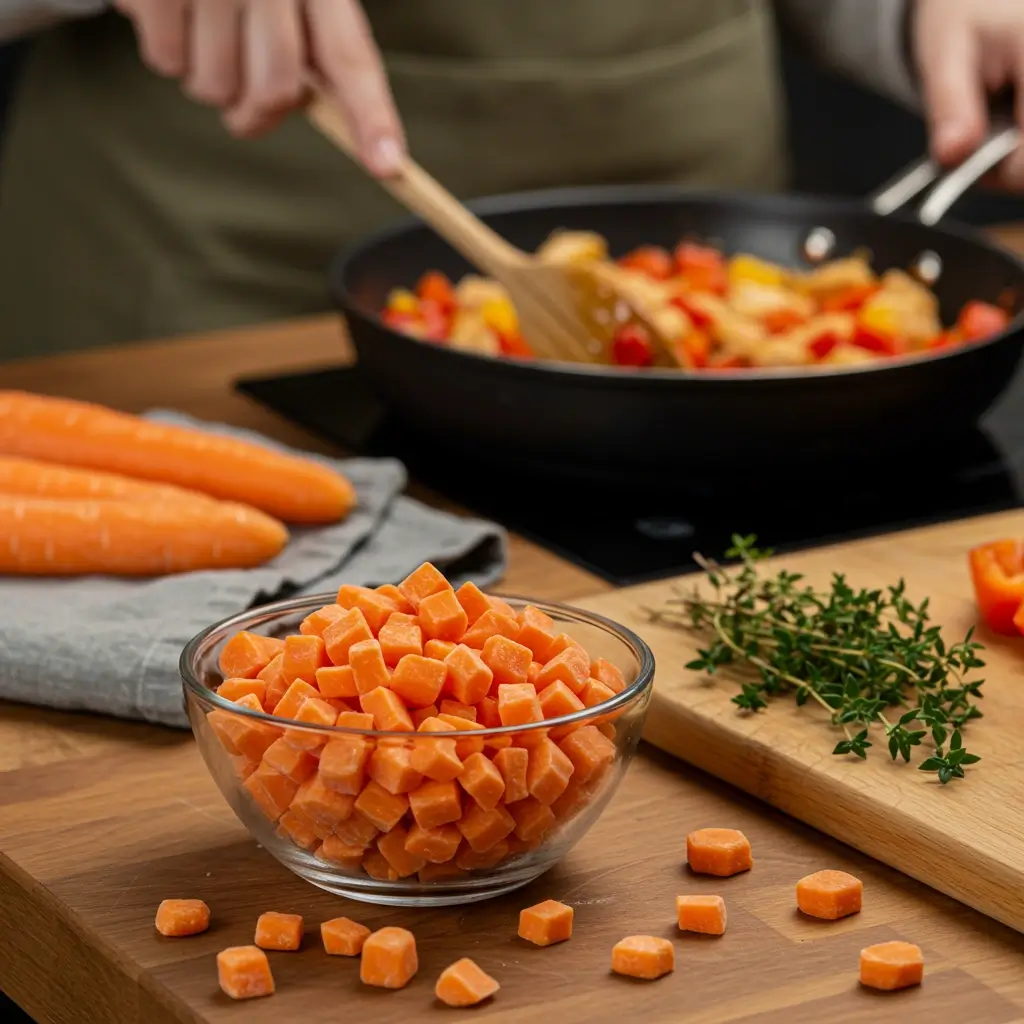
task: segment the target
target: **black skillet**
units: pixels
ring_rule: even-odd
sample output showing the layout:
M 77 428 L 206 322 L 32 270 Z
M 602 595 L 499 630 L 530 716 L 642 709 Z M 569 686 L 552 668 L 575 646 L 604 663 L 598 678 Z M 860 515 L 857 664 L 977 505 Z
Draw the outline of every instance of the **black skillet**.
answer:
M 714 241 L 728 252 L 745 251 L 791 266 L 806 263 L 808 251 L 827 239 L 830 256 L 867 248 L 877 269 L 912 267 L 925 255 L 942 270 L 934 287 L 947 323 L 967 300 L 1010 301 L 1015 316 L 1009 331 L 981 344 L 871 366 L 808 371 L 781 369 L 687 373 L 534 363 L 488 358 L 416 341 L 385 327 L 377 315 L 392 287 L 410 285 L 427 268 L 438 268 L 454 279 L 473 269 L 431 230 L 412 220 L 384 231 L 339 255 L 331 270 L 331 293 L 348 320 L 361 369 L 371 387 L 408 429 L 437 441 L 439 456 L 463 459 L 468 472 L 482 460 L 610 481 L 671 480 L 677 474 L 714 475 L 742 471 L 771 478 L 776 468 L 812 473 L 820 466 L 841 462 L 879 464 L 907 451 L 936 452 L 949 438 L 973 427 L 1009 384 L 1024 350 L 1024 262 L 968 230 L 935 224 L 956 198 L 1018 143 L 1017 129 L 1002 129 L 964 165 L 941 181 L 914 217 L 890 215 L 938 178 L 938 170 L 925 160 L 867 204 L 818 198 L 697 193 L 672 186 L 597 187 L 546 191 L 492 198 L 469 204 L 478 215 L 515 245 L 532 252 L 555 228 L 592 229 L 608 238 L 613 255 L 647 242 L 671 247 L 684 235 Z M 582 491 L 583 507 L 599 515 L 594 496 Z

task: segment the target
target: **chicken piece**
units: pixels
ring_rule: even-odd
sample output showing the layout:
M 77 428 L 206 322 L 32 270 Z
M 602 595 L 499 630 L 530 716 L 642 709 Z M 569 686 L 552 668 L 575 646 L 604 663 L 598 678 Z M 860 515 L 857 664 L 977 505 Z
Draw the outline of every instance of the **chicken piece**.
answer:
M 919 347 L 937 336 L 942 331 L 937 298 L 931 290 L 901 270 L 894 269 L 886 272 L 881 279 L 881 288 L 862 306 L 862 315 L 874 310 L 887 310 L 893 315 L 897 334 L 906 340 L 912 348 Z
M 463 277 L 455 287 L 455 296 L 458 307 L 469 310 L 480 309 L 486 304 L 492 302 L 511 303 L 509 294 L 503 285 L 494 280 L 471 274 Z
M 669 341 L 676 341 L 689 335 L 693 330 L 694 326 L 690 317 L 681 309 L 673 305 L 665 305 L 651 311 L 648 317 L 651 323 L 661 336 Z
M 795 283 L 800 291 L 818 301 L 848 289 L 875 284 L 876 277 L 869 264 L 864 258 L 855 256 L 830 261 L 796 278 Z
M 454 315 L 449 338 L 450 347 L 485 355 L 500 355 L 500 345 L 496 335 L 487 324 L 480 309 L 458 307 Z
M 862 348 L 848 344 L 840 344 L 823 360 L 821 364 L 842 365 L 860 365 L 877 361 L 879 357 Z
M 812 353 L 805 342 L 776 336 L 765 340 L 751 350 L 747 357 L 752 365 L 766 367 L 786 367 L 806 365 L 815 361 Z
M 620 267 L 614 264 L 602 264 L 598 271 L 599 278 L 605 282 L 628 303 L 647 316 L 660 307 L 667 305 L 678 289 L 678 282 L 656 280 L 643 273 Z
M 833 334 L 841 343 L 852 339 L 855 328 L 855 318 L 852 313 L 822 313 L 808 321 L 776 336 L 778 340 L 800 345 L 806 348 L 815 339 L 827 334 Z
M 760 319 L 770 314 L 782 312 L 790 312 L 805 319 L 814 314 L 815 304 L 811 298 L 791 289 L 779 286 L 763 284 L 752 280 L 742 279 L 733 284 L 728 297 L 729 304 L 733 310 L 749 318 Z
M 608 249 L 606 240 L 596 232 L 561 230 L 553 233 L 537 250 L 537 256 L 543 263 L 587 263 L 608 259 Z

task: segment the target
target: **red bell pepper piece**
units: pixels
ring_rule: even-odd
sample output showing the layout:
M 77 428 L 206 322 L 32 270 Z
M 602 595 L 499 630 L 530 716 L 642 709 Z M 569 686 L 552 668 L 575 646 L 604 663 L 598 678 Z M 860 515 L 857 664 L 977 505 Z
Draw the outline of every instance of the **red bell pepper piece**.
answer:
M 435 303 L 445 316 L 449 317 L 454 313 L 457 303 L 454 287 L 447 277 L 439 271 L 427 271 L 420 279 L 416 287 L 417 296 L 423 301 L 429 301 Z
M 888 356 L 893 356 L 899 353 L 900 349 L 897 339 L 886 333 L 882 332 L 862 323 L 857 323 L 852 340 L 853 344 L 868 351 Z
M 688 369 L 700 369 L 708 366 L 712 347 L 710 338 L 706 332 L 698 329 L 688 333 L 677 341 L 676 346 L 677 356 L 682 366 Z
M 710 326 L 711 322 L 711 317 L 706 314 L 696 303 L 692 302 L 689 296 L 685 293 L 681 293 L 671 298 L 670 303 L 686 313 L 696 328 L 704 328 Z
M 813 338 L 808 344 L 808 348 L 816 360 L 824 360 L 840 343 L 840 339 L 836 333 L 831 331 L 826 331 Z
M 657 280 L 666 280 L 674 275 L 675 268 L 673 260 L 667 250 L 657 246 L 641 246 L 629 253 L 618 261 L 621 267 L 641 272 Z
M 1005 635 L 1017 635 L 1024 630 L 1016 621 L 1024 603 L 1024 541 L 1004 539 L 977 546 L 969 552 L 969 562 L 976 600 L 983 620 L 994 632 Z
M 625 324 L 618 331 L 613 339 L 612 354 L 613 360 L 616 365 L 628 367 L 645 367 L 652 364 L 654 352 L 648 330 L 640 324 Z
M 528 342 L 518 333 L 513 334 L 498 332 L 499 347 L 502 354 L 511 358 L 530 359 L 535 358 L 535 354 Z
M 421 319 L 413 314 L 395 310 L 385 309 L 381 314 L 382 321 L 389 327 L 394 330 L 420 339 L 423 334 L 423 327 Z
M 795 310 L 782 308 L 765 314 L 762 319 L 765 328 L 771 334 L 778 334 L 800 325 L 806 322 L 806 317 Z
M 856 312 L 878 289 L 878 284 L 861 284 L 850 286 L 822 298 L 819 304 L 822 312 Z
M 673 256 L 678 273 L 683 276 L 694 289 L 722 294 L 727 290 L 728 281 L 726 263 L 723 254 L 716 249 L 689 242 L 682 242 L 676 247 Z
M 441 304 L 432 299 L 422 298 L 420 306 L 420 311 L 423 328 L 423 337 L 427 340 L 438 342 L 447 341 L 450 331 L 451 321 L 450 317 Z
M 961 311 L 957 325 L 964 338 L 969 341 L 981 341 L 1004 331 L 1010 322 L 1010 316 L 1003 309 L 988 303 L 975 300 L 967 303 Z

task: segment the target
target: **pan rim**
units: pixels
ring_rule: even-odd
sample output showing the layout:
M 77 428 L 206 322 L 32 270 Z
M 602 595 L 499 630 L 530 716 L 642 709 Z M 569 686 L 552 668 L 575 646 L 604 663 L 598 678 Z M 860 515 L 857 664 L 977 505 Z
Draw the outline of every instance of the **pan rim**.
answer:
M 726 203 L 766 214 L 765 204 L 814 212 L 862 215 L 869 219 L 908 224 L 1000 256 L 1018 269 L 1024 285 L 1024 258 L 966 225 L 944 222 L 934 226 L 923 225 L 905 212 L 884 216 L 875 213 L 862 201 L 846 197 L 834 197 L 791 192 L 776 194 L 693 188 L 669 183 L 573 186 L 520 191 L 479 197 L 465 203 L 479 217 L 556 207 L 576 207 L 605 203 L 643 205 L 657 201 L 674 200 L 707 204 Z M 798 386 L 806 381 L 844 379 L 882 372 L 905 372 L 924 363 L 967 358 L 982 350 L 1015 340 L 1021 342 L 1018 332 L 1024 330 L 1024 308 L 1012 320 L 1008 329 L 986 340 L 946 350 L 914 354 L 866 364 L 815 368 L 781 367 L 735 370 L 704 369 L 694 373 L 679 370 L 645 369 L 502 358 L 441 346 L 430 346 L 440 358 L 499 367 L 520 375 L 546 375 L 628 385 L 644 381 L 731 384 L 755 388 L 760 382 L 788 382 Z M 415 230 L 430 230 L 415 216 L 407 216 L 340 250 L 330 264 L 329 289 L 344 314 L 409 345 L 425 346 L 430 344 L 388 328 L 376 311 L 363 309 L 349 292 L 345 282 L 349 268 L 360 256 L 378 246 Z

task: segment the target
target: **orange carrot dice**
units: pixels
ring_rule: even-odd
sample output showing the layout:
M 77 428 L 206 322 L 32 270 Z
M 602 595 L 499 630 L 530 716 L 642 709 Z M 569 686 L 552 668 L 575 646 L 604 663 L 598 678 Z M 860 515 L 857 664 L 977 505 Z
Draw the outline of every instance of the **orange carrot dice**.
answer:
M 448 824 L 430 829 L 424 829 L 414 823 L 409 830 L 405 840 L 405 851 L 415 858 L 434 864 L 446 863 L 454 858 L 463 837 L 454 824 Z
M 319 765 L 319 776 L 326 787 L 338 793 L 355 796 L 360 792 L 363 786 L 366 766 L 371 753 L 372 746 L 364 737 L 352 736 L 344 736 L 329 740 L 322 749 Z
M 275 656 L 259 673 L 257 677 L 265 683 L 266 690 L 263 702 L 264 709 L 269 713 L 273 713 L 277 704 L 286 691 L 288 686 L 283 673 L 283 653 Z
M 519 614 L 520 631 L 516 641 L 531 650 L 533 660 L 543 664 L 551 657 L 551 647 L 554 640 L 554 622 L 547 614 L 533 606 L 527 605 Z
M 627 684 L 621 672 L 615 665 L 603 658 L 599 658 L 592 662 L 589 675 L 597 681 L 605 685 L 615 693 L 621 692 Z
M 584 783 L 614 761 L 616 751 L 615 743 L 605 736 L 594 726 L 585 726 L 574 731 L 562 739 L 559 746 L 573 766 L 573 777 Z
M 275 912 L 264 912 L 258 919 L 254 938 L 255 945 L 263 950 L 291 951 L 298 950 L 301 944 L 304 925 L 302 916 Z
M 160 934 L 169 937 L 184 937 L 202 933 L 208 929 L 210 921 L 210 909 L 204 901 L 197 899 L 165 899 L 160 904 L 156 912 L 155 927 Z
M 293 810 L 289 810 L 282 815 L 278 823 L 277 834 L 283 838 L 287 838 L 296 845 L 308 851 L 314 850 L 319 844 L 320 834 L 329 835 L 328 833 L 309 819 Z
M 474 705 L 488 695 L 493 679 L 493 672 L 485 663 L 479 653 L 466 645 L 460 644 L 454 648 L 445 660 L 448 672 L 448 688 L 458 701 L 467 705 Z
M 495 684 L 527 684 L 528 667 L 533 657 L 530 649 L 502 635 L 495 635 L 485 641 L 482 651 L 482 660 L 493 672 Z
M 345 917 L 339 917 L 321 923 L 321 936 L 325 952 L 330 955 L 339 955 L 352 957 L 359 956 L 366 940 L 372 932 L 369 928 L 359 923 Z
M 385 927 L 371 934 L 363 944 L 360 966 L 360 978 L 364 984 L 387 989 L 400 989 L 409 983 L 418 971 L 418 961 L 415 938 L 410 931 L 396 927 Z
M 835 920 L 860 912 L 862 905 L 863 884 L 858 878 L 846 872 L 826 869 L 809 875 L 799 880 L 796 887 L 797 905 L 801 912 L 809 916 L 825 920 Z
M 335 726 L 339 712 L 327 701 L 310 696 L 301 705 L 293 720 L 297 722 L 323 729 Z M 287 742 L 306 750 L 315 750 L 324 745 L 328 738 L 328 733 L 297 729 L 286 729 L 284 736 Z
M 459 830 L 471 848 L 478 853 L 485 852 L 499 842 L 505 839 L 515 829 L 515 821 L 507 810 L 501 805 L 488 810 L 472 802 L 467 810 L 456 823 Z
M 406 655 L 423 655 L 423 637 L 421 628 L 414 616 L 395 611 L 381 628 L 377 638 L 387 665 L 394 667 Z
M 513 640 L 517 640 L 520 630 L 520 626 L 514 615 L 491 608 L 482 615 L 464 634 L 461 640 L 463 644 L 476 649 L 482 649 L 487 640 L 494 636 L 501 635 Z
M 537 843 L 548 833 L 555 824 L 556 818 L 550 807 L 531 797 L 514 803 L 510 808 L 510 812 L 516 824 L 515 831 L 516 838 L 526 843 Z
M 315 855 L 318 859 L 337 865 L 352 873 L 358 873 L 361 869 L 366 847 L 361 845 L 351 846 L 336 835 L 332 834 L 326 837 L 320 847 L 316 850 Z
M 619 941 L 613 948 L 611 960 L 611 970 L 621 975 L 644 980 L 655 980 L 673 971 L 675 958 L 673 944 L 667 939 L 650 936 L 630 936 Z
M 411 768 L 430 780 L 446 782 L 456 779 L 462 771 L 463 763 L 457 753 L 456 740 L 443 737 L 424 736 L 414 739 L 409 762 Z M 447 723 L 441 722 L 440 725 L 447 727 Z
M 347 610 L 337 603 L 327 605 L 307 616 L 300 625 L 300 635 L 314 635 L 322 638 L 325 628 L 344 615 Z
M 398 589 L 406 600 L 418 611 L 423 599 L 430 596 L 451 588 L 450 584 L 441 572 L 430 563 L 424 563 L 398 585 Z
M 352 668 L 357 691 L 361 697 L 377 688 L 390 686 L 390 674 L 386 665 L 381 647 L 377 640 L 369 639 L 353 644 L 349 651 L 349 663 Z
M 545 688 L 553 682 L 561 681 L 575 694 L 579 694 L 588 680 L 590 666 L 587 657 L 575 647 L 570 646 L 549 660 L 541 670 L 538 680 L 538 687 Z
M 340 728 L 369 731 L 374 729 L 374 720 L 372 714 L 364 712 L 349 711 L 339 713 L 338 719 L 336 725 Z
M 527 776 L 529 793 L 542 804 L 550 805 L 560 796 L 565 789 L 574 769 L 571 761 L 551 739 L 544 739 L 541 743 L 529 750 L 529 756 Z
M 399 878 L 404 878 L 416 874 L 426 863 L 425 859 L 415 856 L 406 849 L 407 830 L 399 824 L 378 838 L 377 843 L 378 850 L 386 859 Z
M 483 753 L 473 753 L 465 760 L 459 778 L 459 783 L 469 796 L 483 809 L 490 810 L 497 806 L 504 792 L 504 781 L 501 773 L 492 761 Z
M 452 589 L 445 589 L 426 597 L 420 602 L 418 613 L 424 636 L 432 640 L 458 642 L 468 628 L 468 617 Z
M 385 745 L 382 740 L 371 757 L 368 770 L 369 776 L 388 792 L 395 795 L 407 793 L 418 787 L 423 780 L 423 776 L 411 765 L 413 748 L 403 745 Z
M 227 641 L 219 656 L 219 667 L 223 678 L 254 678 L 278 654 L 283 651 L 283 641 L 242 630 Z
M 331 662 L 336 665 L 348 665 L 350 648 L 359 643 L 373 639 L 373 634 L 361 610 L 357 608 L 352 608 L 325 628 L 323 635 L 326 653 Z
M 229 755 L 234 770 L 236 774 L 241 781 L 245 780 L 259 767 L 259 763 L 251 761 L 243 756 L 237 755 Z
M 610 688 L 594 679 L 589 678 L 578 695 L 585 707 L 592 708 L 611 700 L 616 694 Z
M 475 724 L 477 713 L 476 708 L 472 705 L 448 699 L 441 700 L 439 714 L 451 719 L 458 719 L 470 722 Z
M 390 680 L 390 688 L 411 707 L 424 707 L 434 704 L 439 697 L 447 677 L 448 669 L 445 663 L 416 654 L 405 654 L 398 663 Z
M 455 866 L 464 871 L 487 870 L 499 864 L 509 856 L 510 846 L 506 840 L 501 840 L 483 852 L 475 852 L 468 843 L 464 842 L 455 857 Z
M 504 783 L 504 803 L 509 804 L 528 798 L 529 793 L 527 779 L 527 773 L 529 757 L 528 750 L 518 747 L 510 747 L 496 752 L 493 760 L 495 765 L 501 773 Z
M 355 797 L 350 794 L 341 794 L 325 785 L 320 775 L 314 775 L 301 784 L 292 802 L 291 807 L 311 820 L 324 825 L 331 829 L 349 818 L 352 813 Z
M 372 779 L 364 788 L 355 801 L 354 808 L 375 825 L 379 831 L 386 832 L 398 825 L 404 815 L 409 808 L 408 800 L 404 795 L 391 793 L 377 782 Z
M 458 867 L 453 861 L 440 864 L 427 863 L 418 873 L 418 879 L 424 884 L 464 877 L 467 871 Z
M 464 720 L 455 718 L 451 716 L 446 716 L 443 720 L 438 714 L 424 719 L 417 728 L 417 731 L 422 732 L 434 733 L 439 732 L 452 732 L 457 731 L 456 722 L 460 728 L 464 724 Z
M 419 730 L 422 723 L 428 719 L 435 718 L 438 713 L 438 708 L 434 703 L 421 708 L 410 709 L 410 717 L 413 723 L 415 729 Z
M 423 654 L 427 657 L 433 658 L 437 660 L 444 661 L 448 656 L 458 645 L 453 642 L 441 640 L 427 640 L 424 645 Z
M 278 702 L 273 713 L 277 717 L 288 719 L 294 719 L 302 705 L 306 700 L 312 697 L 319 697 L 319 691 L 307 681 L 301 679 L 297 679 L 290 684 Z
M 559 680 L 550 684 L 538 693 L 538 698 L 544 719 L 556 718 L 568 715 L 584 710 L 584 702 L 563 682 Z
M 269 724 L 255 720 L 224 710 L 217 709 L 208 713 L 206 720 L 229 753 L 242 755 L 251 761 L 259 761 L 265 751 L 281 734 L 279 730 Z M 234 702 L 238 707 L 251 711 L 263 712 L 256 695 L 246 694 Z
M 750 869 L 752 865 L 751 847 L 749 842 L 742 832 L 733 829 L 705 828 L 690 833 L 686 839 L 687 861 L 693 872 L 721 877 L 728 877 Z
M 586 658 L 588 666 L 588 676 L 590 660 L 586 650 L 580 642 L 565 632 L 555 635 L 550 652 L 552 658 L 570 648 L 577 650 Z
M 375 728 L 382 731 L 413 731 L 413 724 L 407 708 L 397 693 L 383 686 L 379 686 L 364 694 L 360 699 L 360 705 L 363 711 L 373 715 Z
M 350 699 L 355 698 L 359 695 L 355 683 L 354 674 L 352 668 L 346 665 L 325 667 L 318 669 L 316 675 L 317 686 L 322 696 L 326 699 Z
M 720 896 L 699 894 L 676 896 L 677 923 L 680 930 L 712 935 L 723 935 L 726 930 L 727 916 L 725 902 Z
M 476 703 L 477 720 L 485 729 L 498 728 L 502 726 L 498 706 L 497 697 L 486 696 Z M 506 742 L 503 746 L 511 745 Z
M 499 983 L 485 972 L 470 958 L 462 958 L 443 970 L 435 986 L 435 996 L 441 1002 L 450 1007 L 467 1007 L 476 1005 L 493 996 L 500 988 Z
M 359 812 L 355 810 L 348 819 L 335 826 L 334 835 L 348 847 L 365 849 L 375 840 L 379 832 L 375 825 Z
M 413 614 L 415 609 L 402 594 L 398 587 L 392 584 L 386 584 L 376 588 L 377 593 L 381 594 L 389 599 L 394 603 L 396 610 L 408 614 Z
M 544 689 L 539 684 L 541 672 L 543 671 L 543 664 L 532 660 L 527 672 L 527 682 L 536 689 Z
M 362 868 L 372 878 L 385 881 L 399 881 L 399 875 L 379 850 L 375 848 L 366 851 L 362 861 Z
M 423 783 L 409 794 L 410 809 L 416 823 L 425 829 L 436 828 L 440 826 L 458 821 L 462 814 L 462 804 L 459 788 L 454 781 L 438 781 L 430 780 Z
M 263 756 L 263 763 L 298 784 L 302 783 L 317 771 L 317 760 L 308 752 L 282 738 L 277 740 L 268 747 Z
M 482 737 L 468 736 L 456 738 L 456 753 L 462 762 L 473 753 L 483 752 L 486 743 Z M 481 730 L 482 726 L 472 720 L 459 716 L 442 713 L 437 716 L 439 721 L 452 725 L 457 732 L 469 732 Z
M 266 683 L 258 678 L 251 679 L 245 678 L 231 678 L 224 681 L 216 690 L 217 694 L 228 700 L 235 701 L 247 694 L 255 696 L 262 708 L 266 693 Z
M 299 784 L 265 764 L 261 764 L 259 768 L 243 782 L 243 786 L 268 819 L 276 822 L 289 807 L 297 792 Z
M 506 684 L 498 686 L 498 709 L 502 724 L 506 726 L 526 725 L 543 720 L 543 714 L 536 690 L 526 682 L 521 684 Z
M 274 981 L 266 953 L 256 946 L 228 947 L 217 954 L 218 979 L 220 987 L 230 998 L 238 1000 L 271 995 L 275 991 Z
M 924 961 L 922 951 L 916 945 L 902 941 L 890 941 L 866 947 L 860 953 L 859 976 L 861 984 L 867 987 L 885 991 L 891 991 L 919 985 L 923 978 Z
M 360 609 L 375 637 L 389 616 L 398 609 L 398 604 L 387 595 L 366 587 L 347 584 L 339 588 L 337 600 L 338 604 L 347 609 Z
M 538 946 L 544 947 L 568 940 L 572 934 L 574 912 L 572 907 L 554 900 L 547 900 L 520 911 L 518 936 Z
M 480 617 L 492 607 L 491 601 L 473 582 L 466 582 L 456 592 L 457 599 L 467 615 L 468 622 L 470 626 L 474 625 Z
M 324 640 L 318 635 L 290 635 L 285 640 L 283 655 L 282 672 L 286 681 L 290 683 L 300 678 L 311 685 L 315 680 L 316 670 L 330 663 L 326 654 Z

